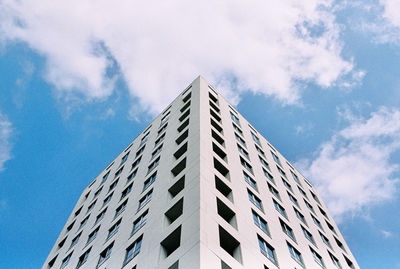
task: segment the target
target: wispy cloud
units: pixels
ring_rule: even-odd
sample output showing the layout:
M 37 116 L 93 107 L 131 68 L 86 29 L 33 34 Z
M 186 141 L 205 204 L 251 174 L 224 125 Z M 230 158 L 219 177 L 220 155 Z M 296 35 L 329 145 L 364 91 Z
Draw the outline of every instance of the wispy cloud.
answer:
M 390 157 L 400 149 L 400 110 L 382 107 L 378 111 L 371 113 L 369 118 L 357 117 L 348 113 L 341 114 L 350 122 L 347 127 L 339 131 L 328 141 L 321 145 L 314 158 L 299 161 L 298 165 L 304 174 L 308 178 L 316 185 L 327 204 L 332 214 L 339 219 L 349 215 L 364 214 L 363 209 L 394 197 L 399 180 L 398 176 L 399 166 L 391 162 Z
M 9 122 L 6 116 L 0 112 L 0 172 L 4 170 L 5 169 L 4 164 L 12 157 L 11 154 L 11 144 L 10 140 L 12 132 L 12 126 L 11 122 Z
M 394 236 L 395 235 L 391 232 L 386 230 L 381 230 L 381 233 L 384 238 L 390 238 Z
M 274 97 L 286 104 L 297 103 L 301 97 L 301 82 L 312 82 L 324 88 L 336 84 L 351 85 L 354 78 L 358 80 L 362 74 L 355 70 L 352 59 L 344 59 L 341 54 L 340 26 L 336 22 L 331 0 L 279 1 L 251 0 L 244 5 L 242 1 L 209 1 L 191 2 L 176 0 L 165 3 L 157 1 L 132 2 L 119 0 L 111 2 L 90 0 L 58 2 L 42 0 L 39 6 L 35 0 L 5 0 L 0 3 L 0 39 L 5 44 L 11 41 L 24 42 L 46 59 L 46 78 L 63 96 L 77 93 L 89 99 L 103 100 L 112 94 L 117 79 L 124 78 L 132 97 L 141 108 L 153 112 L 159 111 L 198 74 L 202 74 L 214 84 L 224 87 L 227 81 L 234 81 L 241 91 L 249 90 Z M 225 90 L 234 102 L 238 100 L 241 92 L 235 93 Z

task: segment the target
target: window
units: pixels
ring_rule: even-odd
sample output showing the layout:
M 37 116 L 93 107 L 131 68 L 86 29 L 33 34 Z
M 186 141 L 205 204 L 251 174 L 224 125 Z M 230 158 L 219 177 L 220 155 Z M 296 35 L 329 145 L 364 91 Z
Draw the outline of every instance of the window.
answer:
M 102 186 L 101 188 L 96 191 L 93 198 L 94 200 L 97 196 L 98 198 L 98 196 L 101 192 L 103 188 Z
M 131 191 L 133 187 L 133 183 L 131 184 L 122 191 L 120 200 L 121 200 L 127 196 Z
M 116 180 L 111 184 L 109 188 L 109 193 L 111 191 L 117 186 L 119 179 Z
M 292 186 L 288 183 L 285 179 L 281 178 L 283 183 L 287 189 L 288 189 L 293 192 Z
M 262 218 L 253 210 L 252 211 L 253 219 L 256 226 L 257 226 L 264 232 L 268 235 L 270 234 L 269 231 L 268 226 L 266 221 Z
M 220 109 L 211 101 L 209 101 L 210 108 L 211 106 L 216 112 L 220 113 Z
M 97 215 L 95 223 L 96 224 L 102 219 L 103 219 L 106 213 L 107 208 L 106 208 L 100 213 L 98 214 L 100 215 Z
M 114 218 L 117 218 L 126 208 L 128 200 L 125 200 L 121 205 L 117 207 Z
M 241 154 L 242 154 L 248 159 L 249 159 L 249 155 L 247 151 L 242 148 L 239 144 L 237 144 L 238 150 Z
M 329 222 L 325 220 L 326 223 L 328 227 L 333 233 L 337 234 L 335 229 L 334 228 Z
M 69 247 L 70 249 L 77 244 L 82 233 L 81 231 L 79 234 L 72 239 L 70 247 Z
M 166 133 L 164 133 L 158 138 L 157 139 L 155 142 L 154 148 L 155 147 L 156 147 L 164 140 Z
M 268 187 L 268 188 L 273 195 L 280 200 L 281 200 L 280 194 L 279 194 L 278 190 L 275 189 L 271 184 L 267 183 Z
M 294 172 L 290 170 L 292 176 L 295 181 L 300 185 L 301 185 L 300 181 L 298 177 Z
M 218 104 L 218 100 L 217 97 L 214 96 L 214 95 L 209 92 L 209 97 L 214 103 Z
M 168 120 L 170 115 L 170 111 L 168 111 L 168 113 L 162 117 L 160 124 L 161 127 L 165 122 L 169 121 Z
M 250 177 L 247 173 L 243 172 L 244 178 L 247 183 L 255 190 L 258 190 L 257 185 L 255 180 Z
M 125 183 L 128 183 L 136 176 L 138 169 L 135 169 L 127 178 L 127 182 Z
M 100 227 L 99 225 L 96 229 L 89 234 L 88 239 L 86 244 L 88 244 L 93 241 L 96 237 L 99 231 Z
M 304 199 L 303 199 L 306 205 L 309 210 L 315 213 L 313 206 L 308 202 Z
M 132 170 L 137 167 L 138 164 L 140 163 L 142 156 L 138 157 L 132 164 L 131 169 Z
M 57 254 L 50 262 L 49 260 L 48 267 L 49 269 L 53 267 L 58 256 Z
M 142 137 L 139 147 L 145 143 L 146 143 L 147 139 L 148 140 L 150 132 L 147 133 Z
M 137 158 L 140 154 L 144 152 L 146 145 L 142 146 L 136 153 L 135 158 Z
M 239 143 L 242 144 L 245 148 L 246 146 L 246 144 L 244 140 L 235 132 L 234 134 L 237 141 L 241 142 Z
M 241 163 L 246 169 L 247 170 L 251 173 L 253 174 L 252 166 L 241 157 L 240 156 L 240 161 Z
M 328 251 L 328 253 L 330 257 L 332 262 L 337 268 L 342 269 L 342 267 L 338 259 L 332 254 Z
M 297 206 L 299 207 L 298 201 L 293 195 L 288 192 L 287 193 L 288 195 L 290 200 Z
M 330 242 L 328 238 L 319 231 L 319 233 L 323 242 L 330 248 L 332 248 Z
M 217 197 L 217 211 L 218 215 L 222 217 L 223 219 L 233 227 L 236 229 L 237 229 L 237 225 L 235 212 L 231 209 L 219 199 Z
M 214 130 L 211 130 L 211 134 L 212 136 L 221 146 L 225 146 L 224 143 L 224 141 L 222 137 L 217 134 Z
M 218 113 L 214 112 L 211 108 L 210 110 L 210 114 L 217 122 L 221 123 L 221 117 L 216 114 Z
M 303 259 L 301 253 L 290 244 L 287 242 L 288 247 L 291 257 L 303 267 L 304 267 Z
M 254 141 L 255 142 L 259 145 L 261 145 L 259 138 L 252 132 L 251 133 L 252 137 Z
M 80 268 L 87 260 L 89 256 L 91 249 L 90 247 L 86 252 L 79 257 L 78 263 L 76 267 L 76 268 Z
M 258 153 L 264 157 L 265 157 L 265 153 L 264 152 L 259 146 L 255 145 L 255 147 Z
M 129 152 L 123 156 L 121 160 L 120 166 L 124 164 L 128 158 L 130 152 Z
M 103 201 L 103 207 L 111 201 L 113 194 L 112 192 L 111 194 L 106 197 Z
M 229 200 L 232 202 L 233 202 L 233 200 L 232 189 L 220 179 L 216 176 L 215 177 L 215 186 L 218 191 Z
M 321 224 L 319 220 L 312 215 L 311 215 L 313 222 L 321 229 L 323 229 Z
M 161 127 L 160 128 L 157 132 L 158 136 L 167 129 L 168 125 L 168 123 L 165 124 Z
M 158 166 L 160 159 L 160 157 L 157 157 L 156 160 L 153 161 L 148 167 L 148 172 L 146 173 L 149 173 L 155 168 Z
M 249 190 L 248 191 L 248 196 L 250 201 L 258 208 L 262 211 L 263 211 L 262 203 L 260 199 L 256 196 Z
M 163 144 L 159 146 L 152 152 L 152 154 L 151 159 L 152 159 L 158 155 L 162 150 Z
M 144 191 L 156 180 L 157 176 L 157 172 L 153 173 L 146 181 L 145 179 L 143 189 L 142 191 Z
M 80 228 L 79 226 L 78 230 L 85 226 L 86 223 L 88 222 L 90 215 L 89 215 L 83 219 L 80 224 Z
M 126 253 L 124 261 L 124 265 L 131 261 L 133 258 L 139 254 L 142 242 L 142 236 L 141 236 L 135 241 L 126 249 Z
M 151 199 L 153 190 L 151 190 L 145 194 L 139 201 L 138 211 L 146 205 Z
M 258 236 L 258 240 L 261 253 L 267 257 L 270 261 L 277 265 L 277 260 L 275 252 L 275 249 L 262 238 L 263 237 Z
M 276 166 L 281 175 L 285 177 L 286 179 L 286 173 L 278 166 Z
M 298 189 L 301 194 L 306 198 L 308 198 L 307 195 L 303 189 L 298 186 L 297 187 Z
M 320 201 L 316 195 L 315 193 L 314 193 L 310 190 L 311 195 L 316 202 L 320 205 L 321 205 Z
M 133 226 L 132 230 L 131 235 L 133 235 L 142 227 L 146 224 L 148 214 L 148 210 L 147 210 L 133 222 Z
M 230 234 L 224 229 L 220 226 L 219 227 L 219 235 L 220 247 L 225 250 L 225 251 L 239 262 L 241 263 L 242 261 L 240 245 L 240 242 L 237 240 Z
M 175 177 L 181 173 L 186 167 L 186 157 L 184 157 L 179 163 L 175 165 L 175 166 L 171 171 L 171 172 L 173 175 Z M 215 158 L 214 159 L 215 161 Z
M 293 208 L 298 219 L 302 221 L 303 223 L 307 225 L 306 222 L 304 215 L 297 210 L 297 209 L 293 207 Z
M 344 255 L 343 256 L 348 266 L 353 269 L 355 268 L 352 262 Z
M 296 241 L 293 231 L 294 230 L 290 227 L 283 221 L 279 218 L 280 224 L 283 232 L 287 235 L 294 241 Z
M 318 206 L 318 208 L 321 213 L 324 217 L 328 219 L 328 217 L 326 213 L 322 208 Z
M 269 172 L 264 169 L 263 170 L 264 175 L 267 177 L 268 181 L 269 179 L 274 185 L 275 183 L 275 181 L 273 177 Z
M 59 249 L 63 247 L 66 241 L 67 237 L 64 238 L 64 239 L 59 242 L 58 247 Z
M 93 202 L 88 206 L 87 213 L 91 211 L 94 207 L 97 201 L 96 199 L 94 202 Z
M 181 144 L 188 136 L 188 130 L 187 130 L 181 134 L 175 141 L 177 145 Z
M 181 114 L 183 112 L 190 106 L 191 102 L 192 101 L 190 101 L 186 103 L 180 110 Z
M 77 217 L 79 215 L 82 210 L 83 206 L 82 206 L 74 213 L 74 217 Z
M 160 243 L 162 250 L 162 254 L 164 258 L 168 257 L 170 255 L 177 249 L 180 247 L 181 239 L 181 226 L 180 226 L 177 228 L 172 232 Z
M 259 159 L 261 163 L 266 169 L 270 170 L 269 164 L 260 156 L 259 155 Z
M 116 171 L 114 178 L 118 177 L 122 172 L 124 167 L 123 165 L 118 171 L 117 169 L 117 173 Z
M 227 160 L 226 155 L 227 157 L 226 153 L 213 142 L 212 143 L 213 152 L 217 154 L 220 158 L 226 161 Z
M 101 184 L 102 183 L 104 183 L 107 179 L 110 173 L 110 171 L 109 171 L 103 176 Z
M 191 92 L 189 92 L 185 97 L 184 96 L 182 100 L 185 104 L 191 97 Z
M 304 235 L 311 243 L 315 245 L 315 242 L 312 234 L 301 225 L 300 225 Z
M 243 135 L 243 132 L 242 131 L 236 124 L 232 123 L 234 130 L 240 134 Z
M 121 222 L 122 219 L 119 219 L 108 231 L 108 235 L 106 240 L 110 239 L 110 238 L 118 232 Z
M 65 267 L 69 262 L 72 256 L 72 253 L 74 252 L 72 252 L 66 256 L 62 261 L 60 269 Z
M 178 180 L 168 189 L 168 193 L 169 193 L 171 199 L 175 197 L 184 189 L 185 181 L 185 176 L 183 176 Z
M 214 163 L 214 168 L 222 175 L 226 178 L 229 179 L 229 170 L 220 162 L 214 157 L 213 159 Z
M 281 165 L 280 159 L 279 158 L 274 152 L 270 151 L 272 155 L 273 158 L 277 164 Z
M 102 264 L 110 257 L 114 243 L 113 241 L 109 246 L 100 253 L 100 255 L 97 266 L 98 267 Z
M 310 247 L 310 250 L 312 254 L 314 259 L 322 268 L 326 268 L 322 258 L 321 255 L 318 254 L 315 250 Z
M 180 125 L 177 129 L 178 132 L 182 132 L 189 124 L 189 119 L 188 119 Z
M 345 252 L 347 251 L 345 249 L 343 243 L 341 243 L 335 236 L 334 238 L 338 246 Z
M 285 209 L 277 202 L 273 199 L 273 203 L 275 208 L 280 214 L 286 218 L 287 218 L 287 215 Z
M 238 125 L 240 126 L 240 123 L 239 118 L 230 111 L 230 115 L 232 120 Z
M 183 214 L 183 198 L 182 198 L 171 207 L 168 210 L 164 215 L 165 215 L 168 226 L 169 225 L 171 224 Z

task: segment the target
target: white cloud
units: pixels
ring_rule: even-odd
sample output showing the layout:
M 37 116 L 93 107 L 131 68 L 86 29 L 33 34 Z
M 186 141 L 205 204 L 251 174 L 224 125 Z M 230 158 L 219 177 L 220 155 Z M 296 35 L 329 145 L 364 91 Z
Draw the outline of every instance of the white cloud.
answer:
M 384 238 L 390 238 L 394 236 L 395 235 L 391 232 L 386 230 L 381 230 L 381 233 Z
M 198 2 L 177 0 L 165 2 L 154 1 L 92 0 L 55 2 L 50 0 L 41 0 L 40 5 L 34 0 L 5 0 L 0 3 L 0 39 L 6 44 L 11 41 L 23 41 L 46 59 L 46 79 L 63 94 L 79 93 L 90 99 L 104 99 L 112 94 L 116 79 L 122 77 L 127 83 L 131 96 L 137 98 L 142 108 L 151 112 L 159 111 L 198 74 L 202 74 L 214 84 L 224 86 L 227 80 L 234 79 L 241 91 L 247 90 L 273 96 L 288 104 L 297 102 L 300 98 L 301 82 L 313 82 L 322 87 L 329 87 L 340 82 L 343 77 L 353 77 L 353 62 L 341 57 L 340 27 L 335 23 L 332 0 L 276 1 L 255 0 L 247 1 L 202 1 Z M 237 101 L 240 93 L 230 93 L 233 101 Z
M 12 125 L 8 120 L 5 115 L 0 112 L 0 171 L 3 171 L 5 162 L 11 159 L 11 146 L 10 139 L 12 132 Z
M 369 118 L 360 118 L 344 113 L 351 124 L 338 132 L 317 151 L 314 159 L 300 160 L 298 164 L 305 176 L 313 182 L 323 197 L 332 214 L 340 220 L 344 216 L 362 214 L 364 209 L 394 197 L 399 180 L 398 176 L 399 166 L 391 162 L 391 156 L 400 149 L 400 110 L 384 108 L 380 108 L 379 110 L 371 114 Z

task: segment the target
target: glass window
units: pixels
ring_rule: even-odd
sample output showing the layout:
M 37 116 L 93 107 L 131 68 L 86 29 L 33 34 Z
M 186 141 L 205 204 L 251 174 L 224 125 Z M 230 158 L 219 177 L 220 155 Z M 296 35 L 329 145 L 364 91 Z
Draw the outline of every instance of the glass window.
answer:
M 286 218 L 287 218 L 287 215 L 285 209 L 277 202 L 273 199 L 273 203 L 275 208 L 280 214 Z
M 240 126 L 239 118 L 230 111 L 230 114 L 231 118 L 236 124 Z
M 267 177 L 268 181 L 269 179 L 274 185 L 275 183 L 275 181 L 273 177 L 269 172 L 264 169 L 263 170 L 264 175 Z
M 97 224 L 100 220 L 104 218 L 107 208 L 105 208 L 96 218 L 95 224 Z
M 280 219 L 278 220 L 280 220 L 280 224 L 283 232 L 289 236 L 292 240 L 296 241 L 295 238 L 292 228 L 288 226 L 285 222 Z
M 290 200 L 297 206 L 299 207 L 299 205 L 298 201 L 293 195 L 288 192 L 287 193 L 288 195 Z
M 312 254 L 315 261 L 323 268 L 325 268 L 325 265 L 321 256 L 321 255 L 318 254 L 315 250 L 310 247 L 310 250 Z
M 128 200 L 125 200 L 116 210 L 114 218 L 117 218 L 126 208 Z
M 242 154 L 248 159 L 249 159 L 249 155 L 247 151 L 242 148 L 239 144 L 237 144 L 238 150 L 241 154 Z
M 277 164 L 281 165 L 280 159 L 279 158 L 274 152 L 270 151 L 272 155 L 273 158 Z
M 121 160 L 120 166 L 124 164 L 128 158 L 130 152 L 129 152 L 123 156 Z
M 88 244 L 93 241 L 96 237 L 99 231 L 100 226 L 98 226 L 94 231 L 89 234 L 88 239 L 86 244 Z
M 313 244 L 315 245 L 315 242 L 313 237 L 311 233 L 302 226 L 301 227 L 301 228 L 305 237 Z
M 263 210 L 262 204 L 261 200 L 257 197 L 249 190 L 248 191 L 248 196 L 250 201 L 261 210 Z
M 71 258 L 72 254 L 72 251 L 70 254 L 63 259 L 61 265 L 60 269 L 65 267 L 69 262 Z
M 257 185 L 255 180 L 250 177 L 247 173 L 243 172 L 244 178 L 247 183 L 254 189 L 257 190 Z
M 280 200 L 281 200 L 281 198 L 279 193 L 271 184 L 267 183 L 268 187 L 270 191 L 274 196 Z
M 100 253 L 100 255 L 97 266 L 98 267 L 102 264 L 110 257 L 112 250 L 114 242 L 112 243 L 105 249 Z
M 160 159 L 160 158 L 159 156 L 156 160 L 151 163 L 148 167 L 148 172 L 146 173 L 149 173 L 155 168 L 158 166 Z
M 261 253 L 263 254 L 271 261 L 275 264 L 277 264 L 277 261 L 274 248 L 270 245 L 262 238 L 259 235 L 258 237 L 259 245 Z
M 139 200 L 139 204 L 138 211 L 146 205 L 151 199 L 153 190 L 151 190 Z
M 88 249 L 82 256 L 81 255 L 78 261 L 78 263 L 76 267 L 76 268 L 80 268 L 87 260 L 89 256 L 91 249 L 92 248 Z
M 266 169 L 270 170 L 269 164 L 260 156 L 259 155 L 259 159 L 261 163 Z
M 131 233 L 132 235 L 134 234 L 142 227 L 146 224 L 148 214 L 148 210 L 146 210 L 140 217 L 135 220 L 133 224 L 133 228 Z
M 306 221 L 304 215 L 297 210 L 297 209 L 293 207 L 293 208 L 298 219 L 301 220 L 305 225 L 306 223 Z
M 130 261 L 136 256 L 139 254 L 142 242 L 142 236 L 140 236 L 137 240 L 130 245 L 126 250 L 125 261 L 124 259 L 124 264 L 126 264 Z
M 246 144 L 244 140 L 235 132 L 234 134 L 237 141 L 241 142 L 239 143 L 246 147 Z
M 121 223 L 121 219 L 120 219 L 108 230 L 109 232 L 107 238 L 107 240 L 117 233 L 119 229 Z
M 266 221 L 262 218 L 253 210 L 252 211 L 253 219 L 256 226 L 257 226 L 264 232 L 269 235 L 269 231 L 268 226 Z
M 292 244 L 287 243 L 288 247 L 291 257 L 295 260 L 301 265 L 304 267 L 304 265 L 301 253 L 291 245 Z
M 260 145 L 261 145 L 259 138 L 252 132 L 251 133 L 252 137 L 254 141 L 255 142 Z
M 103 176 L 101 184 L 102 183 L 104 183 L 107 179 L 110 173 L 110 171 L 109 171 Z
M 252 166 L 241 157 L 240 158 L 241 163 L 246 169 L 247 170 L 251 173 L 253 174 Z
M 157 176 L 157 172 L 153 173 L 146 181 L 145 179 L 143 189 L 142 191 L 144 191 L 156 180 Z

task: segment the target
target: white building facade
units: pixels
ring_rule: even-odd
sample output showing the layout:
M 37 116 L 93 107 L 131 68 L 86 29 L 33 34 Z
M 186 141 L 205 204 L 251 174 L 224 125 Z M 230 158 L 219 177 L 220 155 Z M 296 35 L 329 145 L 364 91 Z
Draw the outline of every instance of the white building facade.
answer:
M 42 268 L 161 269 L 243 269 L 247 269 L 360 268 L 319 195 L 313 187 L 294 167 L 219 94 L 203 79 L 203 78 L 199 76 L 84 190 Z

